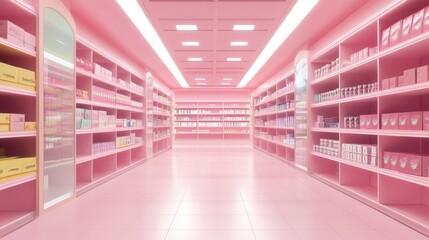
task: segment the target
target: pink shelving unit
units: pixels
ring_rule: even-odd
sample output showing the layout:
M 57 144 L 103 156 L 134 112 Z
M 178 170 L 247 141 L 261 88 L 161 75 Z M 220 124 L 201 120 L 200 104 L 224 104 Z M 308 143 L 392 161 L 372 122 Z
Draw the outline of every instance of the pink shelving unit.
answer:
M 33 172 L 0 178 L 0 238 L 10 232 L 32 220 L 36 217 L 36 207 L 37 203 L 36 194 L 36 173 Z M 23 89 L 17 86 L 18 84 L 10 83 L 0 78 L 0 101 L 4 104 L 0 104 L 0 113 L 13 113 L 25 115 L 25 121 L 36 122 L 36 91 L 27 89 Z M 36 156 L 36 131 L 7 131 L 5 132 L 0 132 L 0 148 L 5 149 L 2 155 L 11 156 L 32 157 Z M 33 71 L 36 71 L 36 50 L 27 48 L 22 44 L 0 37 L 0 62 L 17 67 Z M 10 21 L 24 31 L 33 35 L 36 33 L 36 14 L 35 10 L 18 2 L 8 1 L 1 2 L 0 13 L 0 19 Z
M 175 139 L 250 139 L 250 116 L 249 103 L 241 101 L 221 102 L 217 101 L 207 102 L 183 102 L 177 101 L 174 110 Z
M 153 118 L 153 154 L 156 155 L 161 153 L 169 149 L 171 149 L 172 145 L 172 95 L 165 92 L 158 88 L 154 87 L 153 96 L 153 107 L 154 111 Z
M 429 78 L 416 73 L 416 68 L 429 64 L 429 32 L 416 32 L 411 36 L 387 46 L 383 46 L 383 31 L 395 23 L 417 12 L 427 6 L 427 2 L 417 1 L 404 1 L 388 11 L 379 13 L 377 17 L 352 32 L 341 37 L 332 45 L 318 52 L 314 52 L 311 58 L 310 83 L 310 94 L 311 109 L 309 119 L 310 132 L 309 148 L 313 148 L 309 157 L 309 174 L 387 214 L 429 236 L 429 179 L 426 171 L 411 171 L 409 154 L 425 155 L 429 153 L 429 130 L 420 125 L 423 120 L 417 117 L 423 112 L 429 111 Z M 387 158 L 385 152 L 406 153 L 400 159 L 400 164 L 389 166 L 391 157 Z M 271 130 L 261 130 L 269 134 Z M 385 125 L 391 121 L 393 126 Z
M 143 162 L 146 158 L 145 149 L 145 91 L 145 80 L 92 48 L 79 40 L 76 44 L 77 71 L 76 82 L 77 93 L 76 102 L 77 113 L 76 132 L 76 178 L 77 194 L 80 194 Z
M 294 72 L 289 72 L 286 77 L 276 82 L 264 90 L 253 94 L 253 145 L 254 147 L 280 159 L 288 163 L 293 164 L 295 159 L 295 149 L 294 138 L 295 120 L 294 122 L 295 110 L 294 83 Z

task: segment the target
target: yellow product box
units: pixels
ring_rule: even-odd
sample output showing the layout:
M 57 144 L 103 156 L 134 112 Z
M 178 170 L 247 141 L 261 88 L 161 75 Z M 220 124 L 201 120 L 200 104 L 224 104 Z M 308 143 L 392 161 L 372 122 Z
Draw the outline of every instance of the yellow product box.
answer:
M 19 158 L 15 157 L 7 157 L 9 158 L 4 158 L 0 159 L 0 173 L 1 171 L 3 175 L 1 176 L 6 177 L 22 173 L 22 162 Z
M 11 87 L 27 90 L 31 91 L 35 91 L 35 87 L 24 85 L 13 82 L 5 81 L 0 78 L 0 85 Z
M 18 71 L 16 67 L 3 63 L 0 62 L 0 80 L 16 83 L 18 82 Z
M 0 132 L 5 132 L 10 131 L 10 124 L 0 124 Z
M 10 113 L 0 113 L 0 124 L 9 124 L 10 122 Z
M 36 129 L 36 122 L 25 122 L 25 131 L 35 131 Z
M 35 73 L 36 72 L 21 68 L 17 68 L 18 70 L 18 83 L 21 84 L 33 87 L 35 87 L 36 83 L 35 77 Z
M 22 164 L 22 173 L 31 172 L 36 170 L 36 157 L 23 157 L 25 158 L 21 158 Z

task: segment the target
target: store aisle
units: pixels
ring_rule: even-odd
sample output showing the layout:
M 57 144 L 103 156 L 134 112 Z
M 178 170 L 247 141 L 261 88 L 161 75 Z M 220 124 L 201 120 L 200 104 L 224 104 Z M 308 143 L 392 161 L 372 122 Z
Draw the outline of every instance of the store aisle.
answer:
M 183 142 L 175 144 L 174 149 L 154 159 L 52 211 L 4 238 L 5 240 L 30 239 L 56 240 L 97 239 L 151 240 L 166 239 L 200 240 L 219 239 L 245 240 L 249 239 L 268 240 L 319 239 L 317 240 L 354 239 L 411 239 L 416 240 L 428 238 L 355 200 L 263 153 L 251 148 L 249 142 L 238 143 L 217 141 L 209 142 Z

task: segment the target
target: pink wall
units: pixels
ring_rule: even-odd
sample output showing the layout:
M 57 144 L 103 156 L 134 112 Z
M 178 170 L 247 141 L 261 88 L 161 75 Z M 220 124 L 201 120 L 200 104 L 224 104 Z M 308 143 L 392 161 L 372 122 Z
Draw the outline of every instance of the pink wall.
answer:
M 225 89 L 218 88 L 214 89 L 175 89 L 174 94 L 175 92 L 176 101 L 246 101 L 250 98 L 251 90 L 247 89 Z

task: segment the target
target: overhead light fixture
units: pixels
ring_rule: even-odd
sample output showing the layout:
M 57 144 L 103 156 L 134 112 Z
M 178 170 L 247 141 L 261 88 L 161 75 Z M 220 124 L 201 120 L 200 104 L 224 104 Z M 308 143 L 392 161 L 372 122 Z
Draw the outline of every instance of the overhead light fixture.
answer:
M 140 32 L 142 35 L 151 46 L 173 75 L 182 87 L 188 88 L 189 86 L 188 84 L 175 63 L 167 50 L 159 36 L 136 0 L 116 0 L 116 1 Z
M 200 45 L 199 42 L 195 41 L 189 41 L 185 42 L 182 42 L 182 45 L 185 46 L 199 46 Z
M 221 85 L 228 85 L 232 84 L 228 82 L 225 82 L 221 83 Z
M 197 30 L 197 25 L 176 25 L 176 30 L 179 31 L 197 31 L 198 29 Z
M 227 58 L 228 63 L 229 62 L 233 62 L 240 61 L 243 59 L 239 58 Z
M 207 79 L 203 78 L 195 78 L 196 81 L 205 81 Z
M 232 81 L 232 78 L 223 78 L 224 81 Z
M 187 59 L 189 60 L 187 61 L 193 62 L 202 61 L 202 58 L 192 57 Z
M 256 60 L 240 82 L 240 83 L 236 86 L 240 88 L 246 86 L 248 83 L 256 74 L 267 61 L 296 28 L 314 7 L 318 2 L 320 0 L 307 0 L 305 1 L 297 1 L 293 8 L 282 23 Z
M 247 24 L 245 25 L 234 25 L 233 28 L 234 31 L 253 31 L 255 29 L 255 25 Z
M 232 46 L 247 46 L 248 44 L 248 42 L 242 41 L 234 41 L 229 44 Z

